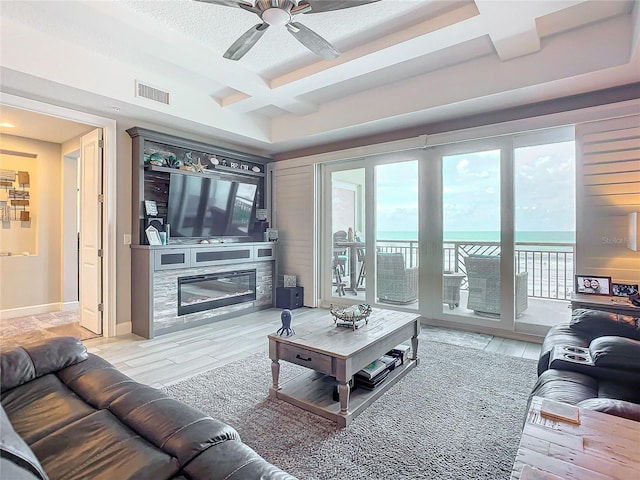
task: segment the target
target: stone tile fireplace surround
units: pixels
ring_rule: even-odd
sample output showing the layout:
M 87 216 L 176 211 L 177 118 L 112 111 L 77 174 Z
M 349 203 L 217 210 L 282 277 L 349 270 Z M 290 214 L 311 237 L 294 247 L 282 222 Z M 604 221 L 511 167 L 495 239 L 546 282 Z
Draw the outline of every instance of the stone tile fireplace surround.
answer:
M 132 246 L 132 333 L 148 338 L 228 318 L 237 314 L 269 308 L 273 305 L 273 282 L 275 267 L 275 244 L 266 242 L 198 245 Z M 228 295 L 217 293 L 222 298 L 214 308 L 201 311 L 179 311 L 178 294 L 180 283 L 193 278 L 209 278 L 213 283 L 203 285 L 211 290 L 229 289 Z M 234 277 L 239 273 L 245 277 L 238 286 L 237 290 L 223 277 Z M 255 288 L 250 284 L 255 272 Z M 216 296 L 215 292 L 209 292 L 212 296 Z

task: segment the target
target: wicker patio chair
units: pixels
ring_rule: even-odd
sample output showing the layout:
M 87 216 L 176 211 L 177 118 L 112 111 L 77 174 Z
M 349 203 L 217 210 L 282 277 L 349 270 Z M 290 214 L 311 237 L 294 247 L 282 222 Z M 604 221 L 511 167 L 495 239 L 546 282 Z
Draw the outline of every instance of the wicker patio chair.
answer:
M 500 256 L 476 255 L 471 255 L 464 259 L 467 271 L 469 293 L 467 304 L 467 308 L 475 311 L 475 313 L 495 316 L 500 314 L 501 303 Z M 520 316 L 528 306 L 528 295 L 527 290 L 528 272 L 516 273 L 515 283 L 516 291 L 515 301 L 516 317 Z
M 403 253 L 393 253 L 377 252 L 377 266 L 376 270 L 377 290 L 377 295 L 380 302 L 400 304 L 404 304 L 413 302 L 417 300 L 418 282 L 418 267 L 406 268 Z

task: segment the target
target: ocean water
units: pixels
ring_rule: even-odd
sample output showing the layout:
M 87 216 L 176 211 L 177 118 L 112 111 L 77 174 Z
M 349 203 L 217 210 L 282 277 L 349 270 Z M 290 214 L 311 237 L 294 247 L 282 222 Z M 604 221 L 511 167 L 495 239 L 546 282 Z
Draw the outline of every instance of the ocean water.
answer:
M 516 233 L 516 242 L 555 243 L 575 243 L 575 232 L 571 231 L 522 231 Z M 449 242 L 460 241 L 486 241 L 497 242 L 501 239 L 499 232 L 485 231 L 457 231 L 453 232 L 444 232 L 444 240 Z M 419 234 L 415 231 L 380 231 L 377 235 L 377 240 L 413 240 L 417 241 Z

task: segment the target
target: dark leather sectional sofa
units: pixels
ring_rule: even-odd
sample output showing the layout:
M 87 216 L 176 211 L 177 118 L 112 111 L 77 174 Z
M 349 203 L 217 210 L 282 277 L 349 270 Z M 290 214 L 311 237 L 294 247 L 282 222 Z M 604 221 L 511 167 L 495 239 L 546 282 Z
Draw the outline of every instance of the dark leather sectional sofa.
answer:
M 557 325 L 551 328 L 544 339 L 538 364 L 538 378 L 530 397 L 537 396 L 640 421 L 640 318 L 588 309 L 574 309 L 569 323 Z
M 165 395 L 158 390 L 135 382 L 99 357 L 88 353 L 80 341 L 71 337 L 60 337 L 26 347 L 19 347 L 0 354 L 1 401 L 0 418 L 0 476 L 11 480 L 34 479 L 89 479 L 93 480 L 230 479 L 257 479 L 296 480 L 292 476 L 270 464 L 244 443 L 233 428 Z

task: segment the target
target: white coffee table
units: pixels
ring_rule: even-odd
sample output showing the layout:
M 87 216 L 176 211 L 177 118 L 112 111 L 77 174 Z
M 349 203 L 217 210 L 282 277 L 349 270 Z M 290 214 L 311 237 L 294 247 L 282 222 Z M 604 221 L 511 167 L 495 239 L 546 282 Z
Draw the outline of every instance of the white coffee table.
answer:
M 269 356 L 272 361 L 272 384 L 269 395 L 334 421 L 346 427 L 354 418 L 418 364 L 417 350 L 420 327 L 420 315 L 379 309 L 373 309 L 368 324 L 355 330 L 335 326 L 331 316 L 327 310 L 326 321 L 319 321 L 313 325 L 296 328 L 296 334 L 290 337 L 282 337 L 275 334 L 269 335 Z M 360 388 L 350 392 L 349 382 L 355 373 L 408 339 L 411 339 L 411 357 L 391 372 L 383 383 L 371 391 Z M 280 360 L 309 368 L 309 372 L 279 385 Z M 337 382 L 340 402 L 333 401 L 333 392 Z
M 528 479 L 592 479 L 596 480 L 615 479 L 636 479 L 640 470 L 640 459 L 638 455 L 638 445 L 640 441 L 640 422 L 630 420 L 603 413 L 564 404 L 560 406 L 571 411 L 578 419 L 578 424 L 566 421 L 545 418 L 541 413 L 545 400 L 539 397 L 534 397 L 531 402 L 511 476 L 511 480 Z

